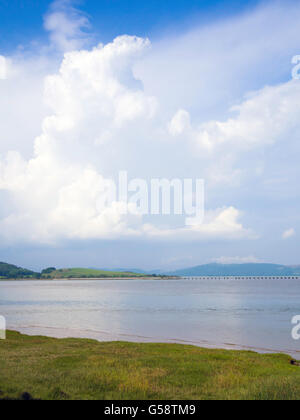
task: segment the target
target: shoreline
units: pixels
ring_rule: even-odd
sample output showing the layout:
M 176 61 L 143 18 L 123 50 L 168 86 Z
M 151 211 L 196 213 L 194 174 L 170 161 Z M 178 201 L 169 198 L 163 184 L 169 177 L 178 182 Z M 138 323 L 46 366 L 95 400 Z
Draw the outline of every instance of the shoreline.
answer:
M 66 277 L 44 278 L 0 278 L 0 282 L 24 281 L 34 281 L 38 282 L 53 281 L 89 281 L 94 280 L 98 281 L 109 280 L 119 280 L 117 281 L 126 280 L 154 280 L 152 281 L 161 280 L 188 280 L 192 281 L 203 280 L 265 280 L 291 280 L 298 281 L 300 280 L 300 276 L 238 276 L 158 276 L 154 277 L 150 276 L 133 277 L 127 276 L 129 277 Z
M 204 340 L 191 340 L 166 337 L 153 337 L 130 334 L 122 333 L 116 333 L 93 330 L 84 330 L 68 328 L 60 328 L 45 326 L 35 326 L 17 326 L 9 327 L 7 331 L 12 331 L 32 337 L 37 336 L 42 336 L 46 338 L 51 338 L 59 340 L 69 339 L 90 340 L 94 340 L 99 343 L 113 343 L 120 342 L 142 344 L 163 344 L 186 345 L 204 349 L 231 351 L 241 351 L 252 352 L 263 355 L 264 354 L 280 354 L 287 355 L 295 359 L 300 361 L 300 349 L 299 351 L 287 349 L 274 349 L 256 346 L 244 345 L 233 343 L 215 343 Z
M 61 280 L 70 281 L 89 281 L 94 280 L 98 281 L 109 280 L 119 280 L 117 281 L 126 280 L 182 280 L 182 278 L 180 277 L 148 277 L 144 276 L 146 277 L 98 277 L 84 278 L 86 277 L 76 278 L 43 278 L 39 279 L 35 278 L 28 278 L 0 279 L 0 282 L 23 281 L 21 282 L 30 281 L 42 282 L 49 281 L 63 281 Z

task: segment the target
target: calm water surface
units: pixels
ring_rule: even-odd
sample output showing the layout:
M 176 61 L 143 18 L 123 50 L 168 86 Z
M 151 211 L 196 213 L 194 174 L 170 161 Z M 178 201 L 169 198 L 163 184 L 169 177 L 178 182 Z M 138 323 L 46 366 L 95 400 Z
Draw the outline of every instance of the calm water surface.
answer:
M 20 281 L 0 282 L 0 315 L 5 316 L 7 321 L 7 327 L 29 334 L 39 334 L 57 337 L 84 337 L 107 341 L 115 340 L 130 341 L 177 342 L 209 347 L 236 348 L 245 348 L 260 351 L 282 351 L 300 359 L 300 341 L 294 341 L 291 336 L 292 325 L 291 318 L 300 313 L 300 280 L 267 279 L 263 280 L 211 279 L 183 280 L 122 280 Z

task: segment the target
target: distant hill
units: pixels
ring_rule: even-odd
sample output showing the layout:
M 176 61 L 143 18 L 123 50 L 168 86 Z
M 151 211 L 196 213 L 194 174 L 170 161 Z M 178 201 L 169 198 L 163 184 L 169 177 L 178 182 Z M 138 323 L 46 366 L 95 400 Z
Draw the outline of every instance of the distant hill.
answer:
M 104 271 L 126 273 L 131 272 L 129 273 L 143 274 L 147 274 L 149 273 L 145 270 L 140 269 L 136 268 L 118 268 L 120 267 L 112 268 L 106 268 L 108 267 L 101 268 L 91 267 L 91 269 L 99 271 Z
M 117 271 L 97 270 L 93 269 L 79 268 L 57 269 L 54 267 L 52 267 L 45 269 L 40 273 L 29 270 L 13 265 L 1 262 L 0 265 L 0 280 L 7 279 L 51 279 L 58 278 L 56 279 L 73 278 L 128 278 L 126 277 L 137 278 L 143 277 L 148 274 L 130 272 L 126 271 L 122 272 Z
M 125 277 L 137 278 L 145 276 L 145 274 L 139 273 L 127 272 L 111 271 L 91 269 L 81 268 L 76 268 L 60 269 L 50 268 L 42 271 L 42 278 L 54 278 L 58 279 L 62 278 L 127 278 Z
M 30 278 L 35 278 L 39 277 L 39 273 L 35 273 L 35 272 L 13 265 L 2 262 L 0 262 L 0 279 L 9 279 Z
M 134 269 L 131 271 L 115 270 L 116 271 L 81 268 L 75 268 L 57 269 L 53 267 L 48 268 L 39 273 L 13 265 L 1 262 L 0 265 L 0 280 L 11 279 L 69 279 L 84 278 L 88 279 L 99 278 L 131 278 L 154 277 L 159 277 L 206 276 L 300 276 L 300 266 L 288 266 L 272 264 L 257 264 L 253 263 L 249 264 L 207 264 L 166 273 L 159 270 L 145 271 Z
M 287 276 L 300 275 L 300 266 L 290 267 L 281 265 L 271 264 L 258 264 L 254 263 L 244 264 L 225 264 L 227 265 L 213 263 L 215 264 L 211 264 L 203 265 L 179 270 L 166 274 L 177 276 Z

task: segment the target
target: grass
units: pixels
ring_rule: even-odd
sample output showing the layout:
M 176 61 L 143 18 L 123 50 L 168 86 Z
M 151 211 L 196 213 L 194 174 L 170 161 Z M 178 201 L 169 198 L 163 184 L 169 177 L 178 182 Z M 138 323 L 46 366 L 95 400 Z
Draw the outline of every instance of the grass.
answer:
M 18 399 L 23 393 L 28 393 L 35 399 L 55 400 L 82 399 L 116 399 L 127 400 L 153 399 L 157 400 L 188 399 L 207 400 L 211 399 L 290 400 L 300 399 L 300 367 L 290 365 L 291 358 L 286 355 L 262 355 L 251 352 L 202 349 L 197 347 L 171 344 L 141 344 L 120 342 L 104 343 L 83 339 L 57 339 L 42 337 L 31 337 L 8 331 L 6 340 L 0 340 L 0 399 Z
M 92 269 L 78 268 L 70 268 L 68 269 L 62 269 L 53 271 L 50 273 L 42 276 L 42 278 L 58 278 L 56 279 L 63 278 L 125 278 L 129 277 L 132 278 L 136 278 L 145 277 L 145 275 L 141 274 L 126 272 L 119 272 L 99 270 Z

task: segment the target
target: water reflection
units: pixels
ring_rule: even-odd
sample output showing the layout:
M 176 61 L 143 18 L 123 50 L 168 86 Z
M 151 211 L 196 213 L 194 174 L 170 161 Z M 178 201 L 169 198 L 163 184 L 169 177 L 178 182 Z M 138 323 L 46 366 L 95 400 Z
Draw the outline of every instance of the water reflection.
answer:
M 300 343 L 291 339 L 291 320 L 293 316 L 300 314 L 300 279 L 239 279 L 183 279 L 181 280 L 122 280 L 26 281 L 0 282 L 0 314 L 6 316 L 8 328 L 15 329 L 28 333 L 62 337 L 68 336 L 94 338 L 100 340 L 153 341 L 172 341 L 192 343 L 198 345 L 225 347 L 255 348 L 259 350 L 284 351 L 299 357 Z

